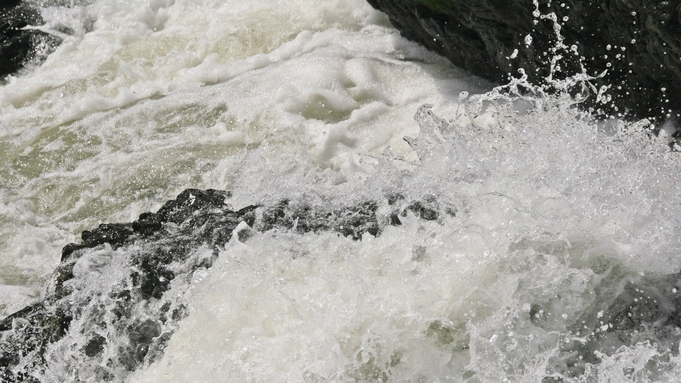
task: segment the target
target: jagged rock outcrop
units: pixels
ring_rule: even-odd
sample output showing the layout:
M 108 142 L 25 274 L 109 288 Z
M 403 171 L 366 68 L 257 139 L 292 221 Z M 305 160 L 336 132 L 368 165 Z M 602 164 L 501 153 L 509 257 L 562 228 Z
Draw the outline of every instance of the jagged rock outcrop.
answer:
M 4 382 L 39 382 L 48 359 L 75 353 L 80 361 L 79 369 L 59 378 L 71 381 L 122 381 L 127 373 L 159 356 L 179 320 L 185 316 L 184 304 L 165 293 L 174 287 L 182 291 L 196 270 L 211 267 L 219 252 L 233 238 L 246 242 L 257 232 L 279 229 L 300 233 L 330 231 L 359 241 L 365 233 L 376 236 L 385 225 L 401 225 L 400 218 L 410 213 L 424 220 L 439 220 L 443 214 L 456 214 L 451 208 L 442 213 L 436 200 L 408 201 L 401 195 L 395 195 L 383 202 L 389 213 L 378 214 L 379 202 L 372 201 L 345 208 L 332 209 L 284 200 L 271 206 L 249 206 L 235 211 L 226 201 L 230 194 L 224 191 L 187 189 L 155 213 L 142 213 L 137 221 L 130 223 L 103 224 L 94 230 L 82 232 L 82 243 L 66 245 L 62 251 L 62 258 L 44 299 L 0 320 L 0 379 Z M 58 350 L 51 355 L 48 346 Z
M 42 25 L 43 21 L 38 10 L 19 0 L 8 0 L 0 3 L 0 82 L 7 76 L 17 72 L 30 60 L 41 60 L 52 49 L 61 43 L 61 39 L 57 37 L 32 28 Z M 37 54 L 37 50 L 43 51 Z
M 366 0 L 374 7 L 388 14 L 392 23 L 405 37 L 418 42 L 448 58 L 456 65 L 482 77 L 502 84 L 508 82 L 509 76 L 520 77 L 518 70 L 523 68 L 532 84 L 545 85 L 553 63 L 561 68 L 553 73 L 554 79 L 581 73 L 583 66 L 589 75 L 598 75 L 607 70 L 606 76 L 589 81 L 592 86 L 589 97 L 581 105 L 601 116 L 616 116 L 628 118 L 652 118 L 661 122 L 669 116 L 677 118 L 681 108 L 681 1 L 639 0 L 590 1 L 572 0 L 557 1 L 538 0 L 538 10 L 531 0 Z M 606 96 L 598 100 L 596 95 L 602 86 L 610 86 Z M 559 41 L 556 32 L 557 27 L 563 40 Z M 573 95 L 582 90 L 578 87 L 572 90 Z M 555 62 L 550 61 L 560 55 L 561 59 Z

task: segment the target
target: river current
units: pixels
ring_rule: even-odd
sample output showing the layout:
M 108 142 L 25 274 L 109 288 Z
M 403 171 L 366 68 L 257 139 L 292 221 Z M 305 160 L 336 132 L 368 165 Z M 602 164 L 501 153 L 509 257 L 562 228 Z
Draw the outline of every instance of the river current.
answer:
M 0 316 L 5 316 L 40 298 L 67 242 L 77 242 L 80 232 L 104 222 L 133 222 L 141 212 L 154 211 L 186 188 L 230 190 L 235 208 L 285 199 L 316 205 L 347 206 L 392 195 L 434 201 L 450 213 L 430 222 L 408 214 L 376 238 L 366 233 L 360 242 L 331 233 L 264 232 L 245 242 L 230 241 L 211 269 L 196 272 L 188 292 L 178 298 L 187 302 L 189 315 L 181 321 L 160 359 L 120 379 L 129 382 L 671 382 L 681 375 L 678 328 L 662 330 L 650 324 L 620 332 L 613 309 L 628 287 L 656 306 L 674 306 L 678 286 L 664 278 L 681 271 L 681 158 L 669 148 L 664 129 L 659 137 L 649 133 L 649 122 L 594 121 L 577 109 L 569 96 L 508 95 L 400 36 L 385 16 L 360 0 L 95 0 L 40 3 L 47 29 L 65 40 L 44 62 L 10 78 L 0 89 Z M 54 362 L 44 381 L 62 381 L 79 364 L 76 350 L 68 366 Z

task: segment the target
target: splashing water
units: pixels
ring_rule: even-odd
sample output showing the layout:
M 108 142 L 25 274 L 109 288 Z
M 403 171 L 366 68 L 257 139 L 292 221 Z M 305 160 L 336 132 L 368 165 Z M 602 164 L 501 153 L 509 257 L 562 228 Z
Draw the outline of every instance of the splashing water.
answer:
M 409 141 L 419 158 L 411 170 L 395 171 L 395 156 L 376 161 L 377 172 L 365 184 L 378 194 L 397 190 L 419 196 L 430 195 L 441 204 L 448 203 L 457 211 L 439 222 L 425 222 L 406 216 L 402 226 L 387 228 L 379 238 L 365 237 L 360 244 L 334 235 L 262 234 L 250 242 L 229 244 L 209 275 L 197 288 L 190 317 L 173 337 L 165 358 L 131 380 L 154 382 L 157 376 L 175 382 L 196 378 L 207 381 L 360 381 L 373 382 L 430 381 L 586 381 L 611 379 L 621 381 L 666 381 L 679 374 L 679 328 L 626 328 L 614 320 L 622 291 L 632 284 L 644 299 L 659 299 L 658 305 L 673 305 L 677 279 L 664 279 L 661 275 L 679 269 L 678 204 L 674 204 L 674 173 L 679 164 L 663 142 L 649 136 L 639 127 L 620 124 L 607 133 L 558 99 L 545 101 L 553 107 L 519 114 L 509 107 L 493 107 L 499 96 L 495 92 L 458 104 L 456 118 L 446 122 L 424 105 L 415 115 L 422 135 Z M 653 302 L 642 310 L 655 311 Z
M 175 1 L 117 3 L 101 1 L 45 9 L 76 32 L 44 65 L 2 87 L 2 162 L 12 165 L 0 170 L 4 291 L 18 309 L 53 269 L 61 247 L 79 231 L 104 221 L 131 220 L 187 187 L 231 188 L 234 207 L 290 199 L 312 205 L 346 206 L 369 200 L 377 201 L 380 211 L 390 210 L 389 196 L 431 201 L 450 213 L 428 222 L 409 214 L 399 217 L 401 226 L 386 226 L 379 237 L 365 236 L 359 242 L 330 233 L 296 235 L 286 231 L 270 231 L 227 244 L 211 269 L 199 271 L 167 292 L 174 306 L 187 305 L 189 314 L 178 326 L 164 350 L 142 370 L 116 378 L 132 382 L 185 381 L 510 382 L 671 381 L 680 375 L 679 326 L 675 322 L 681 242 L 681 204 L 678 198 L 679 155 L 669 151 L 665 137 L 652 135 L 649 122 L 597 121 L 576 107 L 583 93 L 607 101 L 607 89 L 592 89 L 585 73 L 547 78 L 548 87 L 528 84 L 523 76 L 492 90 L 403 39 L 362 2 L 292 2 L 278 7 L 266 2 L 187 2 Z M 97 253 L 83 259 L 83 295 L 107 295 L 124 279 L 125 257 L 97 272 Z M 87 323 L 75 325 L 68 338 L 52 347 L 45 381 L 60 381 L 83 366 L 74 347 Z M 557 47 L 552 74 L 560 70 L 560 54 L 572 48 Z M 20 269 L 20 283 L 8 278 Z
M 428 381 L 476 382 L 495 381 L 666 381 L 679 375 L 679 324 L 665 324 L 665 312 L 657 307 L 679 305 L 676 293 L 681 278 L 666 273 L 679 271 L 679 204 L 675 198 L 679 158 L 668 150 L 665 139 L 649 134 L 647 120 L 631 124 L 618 121 L 600 123 L 574 108 L 574 100 L 565 94 L 533 96 L 512 92 L 521 81 L 480 95 L 460 94 L 459 102 L 444 109 L 452 118 L 444 120 L 424 104 L 414 116 L 421 130 L 418 138 L 405 137 L 417 157 L 410 161 L 387 150 L 382 158 L 366 158 L 376 170 L 363 184 L 365 194 L 378 196 L 398 192 L 414 197 L 427 197 L 452 207 L 453 215 L 429 224 L 408 216 L 399 228 L 387 228 L 380 238 L 365 237 L 361 244 L 333 235 L 262 234 L 254 242 L 229 244 L 209 277 L 197 287 L 199 299 L 186 323 L 172 339 L 166 358 L 133 378 L 133 382 L 152 381 L 159 376 L 178 382 L 197 377 L 207 381 L 356 381 L 377 382 Z M 623 324 L 621 315 L 640 320 L 636 325 Z M 643 324 L 640 317 L 658 314 L 658 318 Z M 630 289 L 637 295 L 628 301 L 622 292 Z

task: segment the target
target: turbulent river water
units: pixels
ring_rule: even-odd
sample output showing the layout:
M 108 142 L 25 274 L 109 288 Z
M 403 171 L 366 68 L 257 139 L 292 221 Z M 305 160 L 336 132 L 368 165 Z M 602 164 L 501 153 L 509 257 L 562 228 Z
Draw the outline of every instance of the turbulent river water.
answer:
M 402 38 L 385 17 L 361 0 L 94 0 L 40 3 L 47 30 L 61 35 L 65 42 L 41 64 L 12 77 L 0 90 L 0 316 L 8 315 L 39 298 L 67 243 L 76 241 L 81 231 L 105 222 L 133 222 L 141 212 L 154 211 L 186 188 L 231 190 L 234 207 L 286 199 L 319 205 L 346 206 L 395 194 L 434 201 L 451 213 L 429 222 L 407 214 L 400 226 L 387 226 L 377 238 L 366 233 L 360 242 L 331 233 L 294 234 L 284 231 L 261 232 L 247 242 L 229 242 L 211 269 L 196 272 L 184 299 L 189 309 L 160 359 L 120 379 L 130 382 L 674 382 L 681 374 L 678 327 L 656 327 L 665 317 L 623 331 L 615 321 L 618 298 L 631 285 L 635 300 L 669 308 L 679 304 L 673 275 L 681 270 L 680 156 L 670 151 L 665 137 L 646 134 L 647 122 L 594 122 L 577 110 L 569 96 L 503 96 L 488 83 L 452 66 L 445 60 Z M 43 380 L 59 381 L 78 365 L 78 350 L 73 350 L 69 367 L 54 362 Z

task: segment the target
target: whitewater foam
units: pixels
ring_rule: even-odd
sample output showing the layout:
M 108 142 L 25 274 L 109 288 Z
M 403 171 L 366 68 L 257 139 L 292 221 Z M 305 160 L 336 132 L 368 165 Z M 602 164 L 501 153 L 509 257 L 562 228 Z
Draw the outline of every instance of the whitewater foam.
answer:
M 232 240 L 221 253 L 213 269 L 196 274 L 187 297 L 190 314 L 171 339 L 163 357 L 132 376 L 129 381 L 467 381 L 535 381 L 560 376 L 565 380 L 666 381 L 678 375 L 678 343 L 674 335 L 651 333 L 611 351 L 595 333 L 608 333 L 609 323 L 597 323 L 627 285 L 681 270 L 678 188 L 679 156 L 669 151 L 666 140 L 650 134 L 649 122 L 594 121 L 575 108 L 575 99 L 513 88 L 520 82 L 486 93 L 492 86 L 469 76 L 403 38 L 364 2 L 149 1 L 121 3 L 101 0 L 45 9 L 48 26 L 67 25 L 73 32 L 43 66 L 14 78 L 0 90 L 0 162 L 0 228 L 2 313 L 7 314 L 33 299 L 57 263 L 62 245 L 75 241 L 75 235 L 102 222 L 134 221 L 141 212 L 152 211 L 186 187 L 230 189 L 234 208 L 288 198 L 309 205 L 344 206 L 399 194 L 411 199 L 436 201 L 453 213 L 432 223 L 405 216 L 400 227 L 389 227 L 377 238 L 365 234 L 360 243 L 329 233 L 297 235 L 283 231 L 260 233 L 244 243 Z M 61 358 L 53 359 L 54 377 L 69 376 Z M 66 357 L 77 367 L 77 350 Z M 595 327 L 580 331 L 581 320 Z

